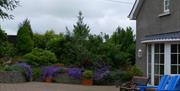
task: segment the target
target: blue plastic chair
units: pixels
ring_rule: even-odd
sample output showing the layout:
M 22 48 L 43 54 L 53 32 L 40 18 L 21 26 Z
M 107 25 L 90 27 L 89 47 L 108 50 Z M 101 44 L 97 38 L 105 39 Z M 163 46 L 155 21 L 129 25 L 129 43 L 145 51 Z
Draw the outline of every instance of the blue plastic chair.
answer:
M 177 75 L 172 77 L 170 82 L 169 82 L 167 86 L 164 90 L 170 91 L 174 90 L 172 91 L 180 91 L 179 85 L 180 83 L 180 76 Z
M 140 87 L 140 91 L 145 91 L 145 89 L 150 88 L 156 88 L 156 91 L 158 91 L 164 89 L 167 85 L 170 80 L 171 80 L 171 76 L 167 75 L 164 75 L 161 79 L 158 86 L 138 86 L 139 89 Z

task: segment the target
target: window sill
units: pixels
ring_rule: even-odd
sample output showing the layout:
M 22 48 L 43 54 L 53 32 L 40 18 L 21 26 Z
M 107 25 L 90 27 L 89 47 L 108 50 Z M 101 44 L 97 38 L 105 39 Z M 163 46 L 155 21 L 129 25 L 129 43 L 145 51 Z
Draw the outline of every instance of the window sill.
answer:
M 164 12 L 158 15 L 160 17 L 171 15 L 170 11 L 166 11 L 168 12 Z

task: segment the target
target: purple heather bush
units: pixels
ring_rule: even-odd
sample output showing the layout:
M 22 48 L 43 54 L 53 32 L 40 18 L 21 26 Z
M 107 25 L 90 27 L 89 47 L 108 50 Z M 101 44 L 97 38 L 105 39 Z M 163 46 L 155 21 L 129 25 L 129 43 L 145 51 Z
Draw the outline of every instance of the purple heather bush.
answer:
M 41 79 L 43 80 L 47 78 L 45 77 L 51 78 L 55 77 L 58 72 L 62 69 L 64 69 L 58 66 L 51 66 L 49 67 L 45 67 L 43 70 L 42 74 L 42 78 Z
M 32 78 L 32 71 L 31 66 L 27 64 L 22 62 L 19 62 L 15 64 L 15 66 L 19 66 L 21 68 L 27 79 L 29 82 Z
M 69 68 L 68 71 L 68 75 L 73 78 L 76 79 L 81 79 L 83 75 L 83 69 L 79 68 Z
M 104 66 L 104 67 L 97 69 L 94 74 L 93 79 L 93 80 L 97 81 L 103 79 L 107 74 L 108 76 L 108 74 L 110 71 L 110 67 L 108 66 Z

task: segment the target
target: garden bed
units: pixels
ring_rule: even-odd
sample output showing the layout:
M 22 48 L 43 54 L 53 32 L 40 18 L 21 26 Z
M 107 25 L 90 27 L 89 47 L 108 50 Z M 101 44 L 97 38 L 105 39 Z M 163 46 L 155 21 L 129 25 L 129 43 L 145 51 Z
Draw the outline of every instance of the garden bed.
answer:
M 14 72 L 8 71 L 3 71 L 5 72 L 0 72 L 0 83 L 15 83 L 26 82 L 26 79 L 24 75 L 20 72 L 12 71 Z

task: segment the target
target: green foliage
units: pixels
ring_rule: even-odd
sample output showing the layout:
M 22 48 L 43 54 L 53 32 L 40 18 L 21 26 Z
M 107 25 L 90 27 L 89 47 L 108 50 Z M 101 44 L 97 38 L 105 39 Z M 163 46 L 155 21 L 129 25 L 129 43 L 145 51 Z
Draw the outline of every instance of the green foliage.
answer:
M 125 65 L 131 63 L 133 66 L 135 63 L 135 41 L 133 33 L 132 28 L 128 27 L 126 29 L 118 27 L 116 31 L 116 32 L 113 33 L 113 34 L 108 41 L 108 44 L 112 46 L 111 49 L 112 47 L 111 51 L 112 49 L 112 53 L 111 52 L 110 58 L 114 60 L 113 61 L 114 67 L 118 68 L 121 65 Z M 114 54 L 116 55 L 111 55 Z
M 12 19 L 13 17 L 13 15 L 10 15 L 6 12 L 4 11 L 11 11 L 16 8 L 19 4 L 19 1 L 15 0 L 0 0 L 0 18 L 4 19 L 9 18 L 7 19 Z
M 47 44 L 48 42 L 54 38 L 56 38 L 58 35 L 55 34 L 53 30 L 48 30 L 48 32 L 47 30 L 45 34 L 37 34 L 37 33 L 33 35 L 34 45 L 35 49 L 36 48 L 46 49 L 48 47 Z
M 42 71 L 40 67 L 35 67 L 33 68 L 32 69 L 32 73 L 33 81 L 36 81 L 40 79 L 41 73 Z
M 0 71 L 14 71 L 23 72 L 22 68 L 18 67 L 20 66 L 14 65 L 10 66 L 8 65 L 4 65 L 6 66 L 1 66 L 0 69 Z
M 12 44 L 8 43 L 7 38 L 7 34 L 4 32 L 5 31 L 0 28 L 0 58 L 3 57 L 13 57 L 15 54 L 15 49 Z
M 44 35 L 38 34 L 33 34 L 34 47 L 37 48 L 45 49 L 46 47 L 46 43 Z
M 86 79 L 92 79 L 93 73 L 91 70 L 85 70 L 83 73 L 83 78 Z
M 103 79 L 96 81 L 94 81 L 94 84 L 97 85 L 113 85 L 117 82 L 123 83 L 129 81 L 131 79 L 131 75 L 130 77 L 125 70 L 116 69 L 116 70 L 111 71 L 106 75 L 105 75 Z
M 34 47 L 34 43 L 32 38 L 33 38 L 32 30 L 31 27 L 30 22 L 27 18 L 22 24 L 21 23 L 17 34 L 17 42 L 16 46 L 18 53 L 22 55 L 23 54 L 30 52 L 33 48 Z
M 4 43 L 0 45 L 0 58 L 3 57 L 11 57 L 15 56 L 15 51 L 16 53 L 15 49 L 12 44 L 8 43 L 9 42 L 4 42 Z
M 7 41 L 7 35 L 4 30 L 1 29 L 1 26 L 0 29 L 0 44 L 1 44 L 6 41 Z
M 142 76 L 143 74 L 141 70 L 135 65 L 130 67 L 129 68 L 127 71 L 129 76 L 130 75 L 131 77 L 136 76 Z
M 24 57 L 27 61 L 27 63 L 33 66 L 46 66 L 57 63 L 57 59 L 55 54 L 50 51 L 36 48 L 32 50 L 32 52 L 26 54 Z
M 63 36 L 59 35 L 59 36 L 52 38 L 47 42 L 46 47 L 49 51 L 50 50 L 55 53 L 59 60 L 64 60 L 62 59 L 63 55 L 65 48 L 64 50 L 65 46 L 65 40 Z
M 84 40 L 86 40 L 89 34 L 90 30 L 88 25 L 86 23 L 85 25 L 83 21 L 84 17 L 82 16 L 82 12 L 79 12 L 78 20 L 76 24 L 75 26 L 74 24 L 74 28 L 73 32 L 75 39 L 75 40 L 77 43 L 81 43 L 82 44 Z
M 8 71 L 12 71 L 14 69 L 12 69 L 7 65 L 5 66 L 0 66 L 0 70 L 1 72 Z

